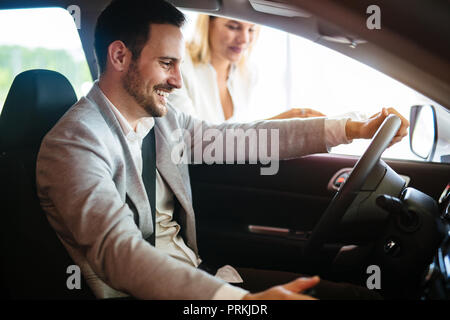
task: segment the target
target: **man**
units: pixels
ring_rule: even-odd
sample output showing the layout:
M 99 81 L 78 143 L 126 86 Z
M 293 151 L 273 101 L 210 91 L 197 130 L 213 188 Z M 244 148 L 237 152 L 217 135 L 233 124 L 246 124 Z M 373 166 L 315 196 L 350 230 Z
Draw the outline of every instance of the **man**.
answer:
M 202 264 L 197 251 L 194 214 L 187 165 L 173 163 L 171 156 L 177 141 L 173 141 L 173 132 L 181 129 L 193 135 L 200 129 L 214 128 L 222 131 L 228 128 L 255 129 L 279 129 L 280 158 L 326 151 L 327 147 L 356 138 L 371 137 L 388 113 L 387 109 L 365 122 L 317 119 L 305 120 L 267 121 L 256 123 L 212 126 L 178 112 L 166 103 L 167 95 L 173 90 L 181 87 L 180 65 L 184 52 L 184 43 L 180 28 L 184 21 L 184 15 L 171 5 L 161 1 L 115 0 L 105 9 L 98 19 L 95 34 L 95 48 L 101 75 L 87 96 L 82 98 L 68 111 L 43 140 L 37 162 L 37 181 L 39 198 L 50 222 L 97 297 L 116 297 L 126 294 L 143 299 L 312 299 L 301 291 L 315 286 L 319 281 L 318 277 L 296 279 L 284 285 L 275 286 L 259 293 L 252 293 L 229 284 L 220 278 L 233 282 L 240 280 L 233 267 L 221 269 L 235 277 L 220 275 L 214 276 L 197 268 Z M 156 145 L 156 170 L 150 172 L 157 189 L 149 193 L 147 169 L 151 162 L 152 151 L 146 153 L 148 137 L 154 137 Z M 393 143 L 406 136 L 407 120 L 404 123 Z M 205 148 L 191 140 L 194 148 Z

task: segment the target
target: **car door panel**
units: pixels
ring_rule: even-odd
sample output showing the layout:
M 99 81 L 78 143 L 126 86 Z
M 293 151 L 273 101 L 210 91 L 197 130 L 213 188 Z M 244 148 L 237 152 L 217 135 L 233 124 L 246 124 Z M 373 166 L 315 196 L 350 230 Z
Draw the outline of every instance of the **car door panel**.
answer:
M 301 253 L 308 231 L 312 230 L 333 197 L 335 192 L 327 188 L 331 178 L 342 168 L 353 168 L 359 157 L 333 154 L 317 154 L 286 161 L 280 161 L 278 173 L 269 177 L 260 175 L 260 165 L 191 165 L 190 170 L 194 207 L 197 219 L 200 254 L 204 259 L 218 263 L 232 263 L 240 265 L 292 270 L 302 264 L 306 265 L 307 257 L 303 257 Z M 385 160 L 396 172 L 410 178 L 410 186 L 428 194 L 437 199 L 449 180 L 450 166 L 446 164 L 433 164 L 413 161 Z M 324 252 L 324 259 L 329 262 L 340 247 L 331 245 Z

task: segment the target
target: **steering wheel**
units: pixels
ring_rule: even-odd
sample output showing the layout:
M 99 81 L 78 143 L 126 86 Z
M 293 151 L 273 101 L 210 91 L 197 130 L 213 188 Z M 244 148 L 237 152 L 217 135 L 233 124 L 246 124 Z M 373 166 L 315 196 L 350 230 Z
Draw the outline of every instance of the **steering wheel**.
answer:
M 388 146 L 400 127 L 401 121 L 396 115 L 389 115 L 384 121 L 375 134 L 368 148 L 355 165 L 350 175 L 338 191 L 314 228 L 312 233 L 305 245 L 304 250 L 305 255 L 312 256 L 319 251 L 326 242 L 333 231 L 340 222 L 342 218 L 364 184 L 365 181 L 369 176 L 373 169 L 380 159 L 381 155 Z

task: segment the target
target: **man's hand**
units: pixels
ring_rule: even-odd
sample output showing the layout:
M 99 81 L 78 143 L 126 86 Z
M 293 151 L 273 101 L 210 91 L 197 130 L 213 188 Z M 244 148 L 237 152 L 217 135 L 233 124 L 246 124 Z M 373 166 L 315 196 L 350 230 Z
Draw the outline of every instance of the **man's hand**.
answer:
M 345 128 L 347 137 L 349 140 L 356 139 L 368 139 L 372 138 L 375 133 L 388 115 L 393 114 L 397 115 L 401 120 L 401 126 L 392 140 L 389 147 L 398 142 L 402 140 L 408 133 L 409 121 L 405 118 L 393 108 L 383 108 L 382 111 L 372 116 L 366 121 L 355 121 L 351 120 L 347 121 L 346 128 Z
M 321 117 L 325 116 L 325 115 L 318 111 L 308 108 L 293 108 L 289 110 L 278 115 L 268 119 L 269 120 L 280 119 L 301 118 L 317 117 Z
M 305 290 L 313 287 L 320 282 L 320 278 L 317 276 L 310 278 L 299 278 L 293 281 L 283 285 L 276 286 L 262 292 L 253 294 L 248 294 L 243 297 L 243 300 L 318 300 L 308 295 L 300 294 Z

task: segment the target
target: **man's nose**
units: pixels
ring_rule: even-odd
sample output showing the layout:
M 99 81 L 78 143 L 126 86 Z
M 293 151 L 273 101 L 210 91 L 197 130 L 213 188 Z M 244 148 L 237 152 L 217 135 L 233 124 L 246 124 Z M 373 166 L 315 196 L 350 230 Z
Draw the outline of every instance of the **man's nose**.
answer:
M 176 66 L 178 67 L 173 68 L 170 76 L 168 80 L 168 83 L 173 87 L 177 89 L 181 88 L 182 86 L 182 78 L 181 74 L 180 67 Z

